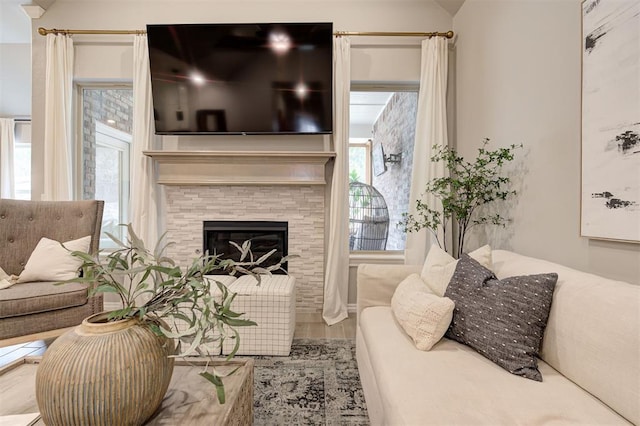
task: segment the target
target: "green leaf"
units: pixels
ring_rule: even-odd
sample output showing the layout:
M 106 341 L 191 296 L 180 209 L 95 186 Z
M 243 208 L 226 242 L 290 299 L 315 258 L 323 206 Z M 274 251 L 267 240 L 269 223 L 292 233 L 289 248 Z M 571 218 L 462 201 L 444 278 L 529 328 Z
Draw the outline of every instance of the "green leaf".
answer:
M 216 389 L 217 397 L 220 404 L 225 404 L 225 394 L 224 385 L 219 377 L 210 373 L 205 372 L 198 373 L 210 382 L 215 385 Z
M 229 325 L 233 327 L 242 326 L 257 326 L 257 323 L 253 321 L 249 320 L 232 318 L 226 318 L 224 321 Z
M 267 259 L 273 254 L 276 252 L 276 249 L 272 249 L 272 250 L 262 256 L 255 261 L 255 262 L 258 266 L 260 264 Z

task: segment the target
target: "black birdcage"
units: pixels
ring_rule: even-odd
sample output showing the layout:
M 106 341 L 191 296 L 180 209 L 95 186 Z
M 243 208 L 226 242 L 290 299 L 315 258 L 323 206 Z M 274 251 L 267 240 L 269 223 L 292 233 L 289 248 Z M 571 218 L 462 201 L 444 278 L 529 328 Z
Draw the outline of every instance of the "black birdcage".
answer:
M 388 236 L 389 226 L 389 216 L 387 206 L 383 196 L 373 186 L 358 182 L 351 182 L 349 188 L 349 229 L 350 235 L 349 244 L 350 250 L 385 250 Z

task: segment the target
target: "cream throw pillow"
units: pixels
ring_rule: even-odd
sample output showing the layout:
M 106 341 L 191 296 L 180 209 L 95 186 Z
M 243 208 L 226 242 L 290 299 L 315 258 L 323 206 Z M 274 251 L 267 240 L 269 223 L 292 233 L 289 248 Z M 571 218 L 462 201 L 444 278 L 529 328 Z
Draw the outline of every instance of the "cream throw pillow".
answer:
M 17 277 L 12 275 L 8 275 L 0 266 L 0 289 L 10 288 L 9 287 L 16 283 L 17 279 Z
M 412 338 L 417 349 L 425 351 L 430 350 L 443 336 L 451 323 L 454 307 L 454 303 L 451 299 L 437 296 L 425 284 L 418 274 L 411 274 L 398 285 L 392 297 L 391 306 L 393 314 L 406 333 Z
M 447 287 L 455 271 L 458 261 L 435 244 L 430 249 L 425 260 L 420 276 L 433 292 L 437 295 L 443 297 Z M 469 256 L 488 269 L 492 270 L 492 263 L 491 248 L 488 244 L 470 253 Z
M 82 264 L 82 260 L 71 255 L 70 251 L 80 251 L 87 252 L 90 246 L 91 236 L 87 236 L 79 239 L 70 241 L 63 243 L 65 248 L 57 241 L 46 238 L 42 238 L 32 253 L 24 269 L 18 279 L 18 283 L 38 281 L 62 281 L 71 279 L 77 277 L 79 268 Z

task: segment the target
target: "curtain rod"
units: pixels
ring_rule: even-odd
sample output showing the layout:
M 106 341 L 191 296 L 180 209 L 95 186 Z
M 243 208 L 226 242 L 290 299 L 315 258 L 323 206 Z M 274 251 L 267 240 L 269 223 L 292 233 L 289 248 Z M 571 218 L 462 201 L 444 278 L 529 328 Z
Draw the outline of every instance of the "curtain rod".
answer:
M 141 35 L 146 34 L 146 30 L 82 30 L 60 29 L 47 29 L 40 27 L 37 32 L 44 37 L 48 34 L 64 34 L 69 35 L 73 34 L 92 35 L 126 35 L 130 34 L 132 35 L 137 34 Z
M 333 35 L 340 36 L 398 36 L 421 37 L 433 37 L 438 36 L 445 37 L 449 39 L 454 37 L 454 31 L 440 32 L 392 32 L 350 31 L 336 31 Z
M 371 32 L 349 31 L 336 31 L 333 35 L 340 36 L 399 36 L 422 37 L 430 37 L 439 36 L 451 39 L 454 35 L 454 31 L 442 32 Z M 141 34 L 146 34 L 146 30 L 82 30 L 60 29 L 46 29 L 42 27 L 38 29 L 38 33 L 43 36 L 50 34 L 90 34 L 95 35 L 99 34 L 114 35 Z

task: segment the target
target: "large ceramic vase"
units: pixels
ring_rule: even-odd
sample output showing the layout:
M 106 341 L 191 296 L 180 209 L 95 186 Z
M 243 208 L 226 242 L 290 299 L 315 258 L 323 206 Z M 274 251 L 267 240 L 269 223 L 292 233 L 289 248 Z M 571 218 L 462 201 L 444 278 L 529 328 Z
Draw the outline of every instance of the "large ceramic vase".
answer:
M 160 405 L 168 387 L 173 370 L 174 359 L 169 357 L 174 351 L 173 341 L 156 335 L 145 325 L 135 318 L 106 323 L 107 313 L 100 313 L 85 319 L 81 325 L 57 338 L 45 353 L 36 373 L 36 397 L 43 421 L 49 426 L 62 425 L 69 426 L 106 425 L 141 425 L 153 414 Z

